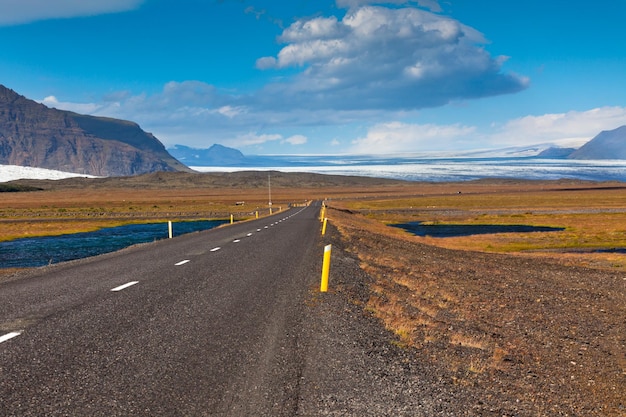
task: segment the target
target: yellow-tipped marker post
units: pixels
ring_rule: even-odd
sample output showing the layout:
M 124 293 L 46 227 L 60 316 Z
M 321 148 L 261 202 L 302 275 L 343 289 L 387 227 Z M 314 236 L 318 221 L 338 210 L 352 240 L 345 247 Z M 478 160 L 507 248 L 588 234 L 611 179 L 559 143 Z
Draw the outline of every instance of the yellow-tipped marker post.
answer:
M 319 220 L 322 221 L 323 221 L 326 216 L 326 206 L 324 205 L 322 205 L 322 207 L 320 211 L 320 216 Z
M 327 222 L 328 219 L 326 218 L 325 217 L 323 221 L 322 232 L 322 236 L 324 236 L 326 232 Z
M 328 288 L 330 267 L 331 253 L 332 245 L 326 245 L 324 249 L 323 265 L 320 289 L 321 292 L 327 292 Z

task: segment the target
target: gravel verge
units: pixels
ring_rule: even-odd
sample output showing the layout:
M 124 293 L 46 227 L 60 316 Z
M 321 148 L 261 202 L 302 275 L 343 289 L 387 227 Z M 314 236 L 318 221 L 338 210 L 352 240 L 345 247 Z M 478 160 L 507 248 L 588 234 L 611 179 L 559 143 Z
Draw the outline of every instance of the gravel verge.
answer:
M 626 273 L 568 266 L 546 259 L 450 250 L 425 245 L 393 233 L 382 233 L 360 216 L 332 211 L 332 221 L 323 243 L 333 243 L 330 291 L 324 295 L 311 287 L 302 347 L 306 351 L 297 416 L 368 416 L 626 416 Z

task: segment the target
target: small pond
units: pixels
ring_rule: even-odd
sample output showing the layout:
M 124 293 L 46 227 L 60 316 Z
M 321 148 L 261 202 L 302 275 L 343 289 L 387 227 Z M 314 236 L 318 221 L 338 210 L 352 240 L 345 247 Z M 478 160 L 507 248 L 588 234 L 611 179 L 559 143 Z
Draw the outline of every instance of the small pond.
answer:
M 37 267 L 60 262 L 89 257 L 119 250 L 132 245 L 160 240 L 168 237 L 168 223 L 149 223 L 147 224 L 134 224 L 101 229 L 96 231 L 55 236 L 24 238 L 0 243 L 0 268 L 12 268 Z M 173 223 L 173 235 L 176 236 L 197 231 L 211 229 L 225 223 L 223 220 L 205 221 L 189 221 Z
M 561 231 L 565 229 L 561 227 L 534 226 L 526 225 L 485 225 L 433 224 L 423 224 L 420 222 L 408 222 L 410 223 L 396 224 L 391 226 L 401 228 L 418 236 L 443 237 L 458 237 L 482 234 L 509 233 L 548 232 Z

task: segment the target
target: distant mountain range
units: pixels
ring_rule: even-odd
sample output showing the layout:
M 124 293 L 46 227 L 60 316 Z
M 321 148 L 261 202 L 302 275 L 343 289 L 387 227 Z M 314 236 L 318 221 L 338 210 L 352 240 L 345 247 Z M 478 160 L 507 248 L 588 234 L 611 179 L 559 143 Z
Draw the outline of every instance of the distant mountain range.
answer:
M 591 160 L 604 159 L 626 159 L 626 126 L 622 126 L 616 129 L 602 132 L 578 149 L 574 148 L 564 148 L 545 145 L 524 146 L 499 149 L 444 152 L 416 153 L 406 157 L 413 159 L 449 158 L 531 158 Z M 285 167 L 303 167 L 321 165 L 340 165 L 346 156 L 340 155 L 245 155 L 238 150 L 220 145 L 214 145 L 207 149 L 198 149 L 180 145 L 167 149 L 177 159 L 192 167 Z M 363 155 L 359 157 L 349 156 L 351 161 L 359 160 L 361 164 L 370 165 L 376 163 L 390 164 L 398 155 Z
M 125 176 L 160 171 L 192 171 L 168 153 L 162 143 L 151 134 L 144 131 L 135 123 L 122 120 L 90 116 L 50 108 L 22 96 L 0 84 L 0 164 L 34 167 L 98 176 Z
M 398 159 L 398 155 L 340 155 L 336 156 L 322 155 L 276 155 L 272 156 L 258 155 L 244 155 L 239 150 L 219 145 L 214 145 L 207 149 L 192 148 L 180 145 L 167 149 L 172 155 L 189 166 L 204 167 L 306 167 L 324 165 L 370 165 L 379 163 L 385 164 L 392 160 Z M 548 159 L 598 160 L 607 159 L 626 159 L 626 125 L 610 131 L 603 131 L 580 148 L 566 148 L 543 145 L 504 148 L 500 149 L 447 152 L 404 154 L 402 159 L 423 160 L 433 158 L 517 158 L 532 157 Z
M 166 150 L 163 144 L 151 134 L 144 131 L 134 122 L 122 120 L 84 115 L 50 108 L 28 99 L 5 87 L 0 84 L 0 165 L 10 165 L 41 168 L 95 176 L 127 176 L 162 171 L 179 171 L 192 172 L 191 167 L 307 167 L 319 165 L 337 166 L 354 164 L 371 165 L 393 159 L 393 156 L 282 156 L 244 155 L 239 150 L 216 144 L 206 149 L 199 149 L 178 145 Z M 432 157 L 463 158 L 532 157 L 558 159 L 626 159 L 626 125 L 610 131 L 603 131 L 579 149 L 551 147 L 541 145 L 491 150 L 440 154 Z M 413 158 L 429 159 L 428 153 Z
M 172 148 L 168 149 L 169 153 L 177 159 L 189 166 L 239 166 L 246 163 L 247 159 L 238 149 L 230 148 L 218 144 L 214 144 L 209 149 L 198 149 L 189 147 L 182 145 L 176 145 Z

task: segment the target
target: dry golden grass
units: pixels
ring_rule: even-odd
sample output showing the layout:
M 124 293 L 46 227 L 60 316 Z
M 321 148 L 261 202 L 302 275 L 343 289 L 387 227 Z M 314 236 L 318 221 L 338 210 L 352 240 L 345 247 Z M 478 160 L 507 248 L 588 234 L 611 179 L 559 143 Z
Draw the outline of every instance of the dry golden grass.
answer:
M 439 364 L 442 378 L 450 378 L 453 383 L 481 391 L 487 408 L 495 412 L 506 402 L 524 410 L 518 415 L 558 415 L 623 416 L 623 390 L 626 367 L 623 332 L 626 279 L 622 273 L 597 269 L 572 268 L 560 265 L 561 259 L 536 259 L 530 256 L 493 254 L 433 247 L 425 240 L 386 226 L 384 222 L 344 210 L 348 201 L 341 201 L 341 210 L 329 210 L 329 217 L 348 246 L 347 250 L 358 255 L 362 267 L 373 279 L 366 308 L 382 321 L 397 338 L 391 343 L 414 348 L 419 360 Z
M 228 218 L 232 213 L 238 221 L 253 216 L 257 210 L 261 216 L 269 213 L 268 172 L 240 172 L 236 173 L 189 174 L 185 173 L 157 173 L 131 177 L 93 179 L 72 179 L 57 181 L 23 180 L 18 184 L 43 189 L 39 191 L 1 193 L 0 205 L 0 241 L 22 237 L 88 231 L 102 227 L 148 221 Z M 394 181 L 353 177 L 325 176 L 316 174 L 271 172 L 272 188 L 271 197 L 273 210 L 285 208 L 290 204 L 302 204 L 309 200 L 340 197 L 361 198 L 368 195 L 382 196 L 387 195 L 413 193 L 414 184 Z
M 232 213 L 237 221 L 252 218 L 257 210 L 261 216 L 269 213 L 267 190 L 200 190 L 194 189 L 166 190 L 105 189 L 103 190 L 59 190 L 12 193 L 6 193 L 0 203 L 0 241 L 24 237 L 52 235 L 90 231 L 105 227 L 152 221 L 218 219 L 227 219 Z M 305 199 L 300 191 L 284 193 L 277 192 L 273 199 L 273 210 L 286 209 L 289 203 L 303 203 Z M 237 205 L 242 200 L 245 204 Z
M 409 198 L 402 196 L 395 198 L 386 197 L 334 202 L 335 206 L 362 213 L 385 224 L 419 221 L 426 224 L 469 225 L 523 225 L 557 227 L 565 230 L 554 232 L 504 233 L 441 238 L 427 237 L 414 237 L 423 243 L 454 249 L 509 253 L 534 253 L 541 256 L 559 257 L 565 261 L 591 266 L 626 269 L 626 255 L 610 251 L 626 248 L 626 186 L 620 183 L 599 184 L 589 183 L 561 186 L 548 183 L 524 183 L 512 185 L 494 185 L 489 189 L 468 186 L 469 192 L 451 193 L 451 185 L 446 185 L 440 194 L 427 193 Z M 608 251 L 603 254 L 597 250 Z

